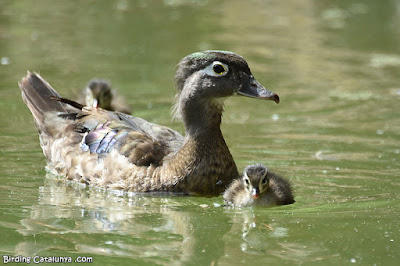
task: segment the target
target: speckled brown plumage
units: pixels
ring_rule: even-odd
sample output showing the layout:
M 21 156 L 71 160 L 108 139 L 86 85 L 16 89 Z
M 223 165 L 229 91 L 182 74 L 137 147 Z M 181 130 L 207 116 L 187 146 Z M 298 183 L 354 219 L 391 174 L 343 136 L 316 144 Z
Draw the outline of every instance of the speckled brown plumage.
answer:
M 258 164 L 246 167 L 241 178 L 234 180 L 224 193 L 223 197 L 226 202 L 237 206 L 261 206 L 268 207 L 291 204 L 295 202 L 293 196 L 290 184 L 287 180 L 271 172 L 263 165 Z
M 185 137 L 173 130 L 123 113 L 107 111 L 101 108 L 80 106 L 64 100 L 48 83 L 37 74 L 30 73 L 19 83 L 24 101 L 33 114 L 39 133 L 42 149 L 48 161 L 48 169 L 58 174 L 65 175 L 68 179 L 104 188 L 138 192 L 165 191 L 206 195 L 219 195 L 238 175 L 236 165 L 221 133 L 220 126 L 223 109 L 223 99 L 235 94 L 279 102 L 278 96 L 267 90 L 255 80 L 243 58 L 231 52 L 215 51 L 204 51 L 187 56 L 179 64 L 175 79 L 177 93 L 175 109 L 175 116 L 181 118 L 185 126 Z

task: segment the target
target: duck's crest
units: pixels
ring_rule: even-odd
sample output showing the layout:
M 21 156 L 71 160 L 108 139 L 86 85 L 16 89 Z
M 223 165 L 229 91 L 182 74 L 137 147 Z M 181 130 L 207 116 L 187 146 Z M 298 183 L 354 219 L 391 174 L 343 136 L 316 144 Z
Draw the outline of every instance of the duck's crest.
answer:
M 210 60 L 215 57 L 215 54 L 233 55 L 238 56 L 240 56 L 234 53 L 229 51 L 219 50 L 208 50 L 206 51 L 196 52 L 189 55 L 188 57 L 191 59 L 197 59 Z

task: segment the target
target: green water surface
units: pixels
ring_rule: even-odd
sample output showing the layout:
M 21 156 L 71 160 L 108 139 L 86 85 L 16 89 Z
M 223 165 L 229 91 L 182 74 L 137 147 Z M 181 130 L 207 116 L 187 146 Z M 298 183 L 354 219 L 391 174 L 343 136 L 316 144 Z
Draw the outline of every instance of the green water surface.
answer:
M 70 256 L 73 260 L 81 256 L 92 257 L 94 265 L 274 265 L 297 264 L 343 265 L 350 264 L 373 265 L 399 265 L 400 254 L 400 3 L 396 1 L 355 0 L 215 1 L 196 0 L 132 1 L 26 1 L 0 0 L 0 256 Z M 180 121 L 171 121 L 170 112 L 174 97 L 173 76 L 180 59 L 189 53 L 208 49 L 232 50 L 246 58 L 255 77 L 266 87 L 280 95 L 281 104 L 234 96 L 226 101 L 222 130 L 240 171 L 248 164 L 259 162 L 289 179 L 293 185 L 296 204 L 272 208 L 224 208 L 222 198 L 180 197 L 157 195 L 120 195 L 64 182 L 62 178 L 49 175 L 45 170 L 46 162 L 40 147 L 37 133 L 31 114 L 22 101 L 17 83 L 29 70 L 38 72 L 65 97 L 73 97 L 94 77 L 108 79 L 132 107 L 134 115 L 183 131 Z

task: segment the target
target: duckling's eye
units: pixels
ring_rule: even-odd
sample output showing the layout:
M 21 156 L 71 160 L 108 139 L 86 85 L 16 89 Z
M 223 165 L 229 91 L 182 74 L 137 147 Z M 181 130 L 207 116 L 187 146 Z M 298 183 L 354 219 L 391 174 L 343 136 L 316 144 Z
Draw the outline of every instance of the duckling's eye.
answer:
M 264 177 L 262 181 L 263 184 L 267 183 L 267 177 Z
M 250 180 L 246 179 L 245 180 L 246 185 L 249 185 L 249 181 Z
M 225 73 L 226 72 L 228 71 L 226 69 L 222 64 L 218 63 L 214 63 L 213 66 L 213 70 L 216 74 L 221 75 Z

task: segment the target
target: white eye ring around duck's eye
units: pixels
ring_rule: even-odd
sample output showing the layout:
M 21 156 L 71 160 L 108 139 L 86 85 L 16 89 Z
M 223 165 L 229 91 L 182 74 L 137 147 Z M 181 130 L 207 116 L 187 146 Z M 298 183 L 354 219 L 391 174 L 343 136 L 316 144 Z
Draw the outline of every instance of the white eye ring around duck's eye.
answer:
M 213 65 L 213 69 L 214 73 L 216 73 L 218 75 L 222 75 L 226 73 L 227 71 L 227 67 L 225 67 L 222 63 L 218 62 L 214 62 Z
M 214 61 L 214 62 L 205 68 L 204 71 L 207 75 L 218 77 L 226 75 L 228 73 L 229 69 L 227 65 L 223 63 L 218 61 Z

